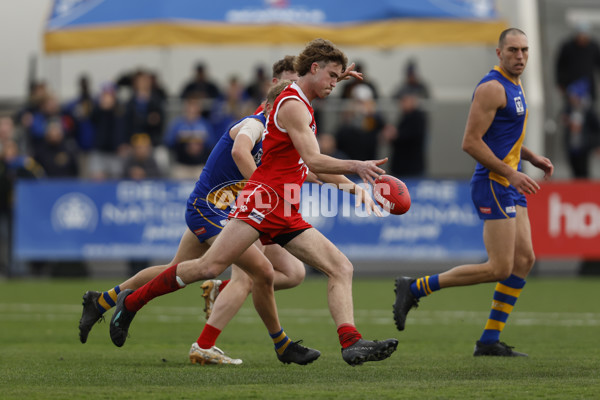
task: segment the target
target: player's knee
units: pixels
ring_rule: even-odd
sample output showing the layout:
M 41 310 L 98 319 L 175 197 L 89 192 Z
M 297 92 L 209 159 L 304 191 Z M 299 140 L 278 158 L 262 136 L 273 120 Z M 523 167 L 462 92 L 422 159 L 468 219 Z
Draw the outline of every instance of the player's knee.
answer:
M 256 271 L 252 276 L 252 280 L 254 285 L 258 285 L 273 286 L 275 273 L 271 265 L 268 264 Z
M 351 262 L 347 259 L 346 259 L 338 264 L 333 268 L 334 272 L 334 275 L 342 279 L 348 280 L 352 280 L 353 274 L 353 266 Z
M 306 270 L 303 263 L 298 263 L 298 264 L 293 267 L 295 268 L 291 268 L 289 273 L 288 275 L 288 279 L 289 287 L 295 287 L 299 285 L 303 282 L 304 279 L 306 274 Z
M 516 261 L 514 269 L 518 272 L 527 274 L 532 269 L 534 264 L 536 260 L 535 255 L 532 251 L 527 253 L 518 255 Z
M 506 260 L 504 262 L 488 263 L 488 269 L 489 277 L 486 281 L 495 282 L 502 281 L 508 278 L 512 274 L 513 266 L 513 262 Z

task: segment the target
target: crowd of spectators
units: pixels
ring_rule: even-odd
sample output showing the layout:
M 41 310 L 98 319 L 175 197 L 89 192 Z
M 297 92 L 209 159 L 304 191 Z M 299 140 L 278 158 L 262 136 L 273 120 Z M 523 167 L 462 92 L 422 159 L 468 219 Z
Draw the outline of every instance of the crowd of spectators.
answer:
M 251 79 L 244 85 L 237 76 L 232 76 L 224 87 L 220 87 L 209 75 L 208 67 L 202 62 L 194 66 L 192 76 L 182 86 L 178 93 L 170 93 L 162 86 L 155 72 L 141 69 L 125 73 L 111 82 L 104 82 L 95 87 L 87 76 L 83 75 L 76 80 L 77 92 L 74 98 L 61 101 L 54 95 L 50 84 L 44 81 L 32 82 L 22 107 L 13 115 L 5 115 L 2 120 L 2 150 L 6 141 L 13 141 L 20 155 L 28 158 L 36 171 L 35 175 L 43 177 L 78 178 L 100 181 L 110 179 L 139 178 L 139 172 L 132 175 L 131 164 L 139 163 L 141 150 L 135 148 L 143 143 L 150 148 L 148 157 L 156 164 L 156 171 L 145 176 L 184 180 L 194 180 L 198 177 L 207 158 L 223 131 L 234 121 L 253 112 L 265 96 L 271 80 L 264 66 L 257 66 Z M 406 125 L 399 136 L 400 115 L 396 121 L 387 120 L 377 106 L 378 88 L 368 77 L 360 62 L 356 69 L 365 73 L 365 81 L 352 80 L 343 83 L 338 96 L 345 100 L 335 129 L 331 132 L 318 132 L 330 136 L 328 144 L 335 146 L 333 153 L 350 158 L 371 159 L 379 157 L 381 145 L 391 148 L 400 141 Z M 396 97 L 400 100 L 414 91 L 407 90 Z M 415 76 L 415 65 L 412 61 L 407 69 Z M 395 167 L 391 173 L 400 174 L 409 172 Z M 423 174 L 424 166 L 415 175 Z M 408 77 L 403 86 L 411 84 Z M 420 147 L 425 142 L 415 141 Z M 404 108 L 398 107 L 399 116 Z M 389 165 L 401 165 L 396 162 Z

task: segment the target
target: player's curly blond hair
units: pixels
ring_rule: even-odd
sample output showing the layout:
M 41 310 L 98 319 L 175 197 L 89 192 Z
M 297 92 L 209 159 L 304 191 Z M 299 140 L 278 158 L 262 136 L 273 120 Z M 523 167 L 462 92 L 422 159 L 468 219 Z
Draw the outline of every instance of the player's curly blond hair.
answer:
M 331 42 L 328 40 L 319 38 L 314 40 L 309 43 L 296 59 L 294 63 L 294 68 L 298 74 L 298 76 L 304 76 L 309 72 L 311 67 L 314 62 L 325 64 L 332 62 L 339 63 L 342 67 L 342 72 L 345 71 L 348 61 L 347 56 Z

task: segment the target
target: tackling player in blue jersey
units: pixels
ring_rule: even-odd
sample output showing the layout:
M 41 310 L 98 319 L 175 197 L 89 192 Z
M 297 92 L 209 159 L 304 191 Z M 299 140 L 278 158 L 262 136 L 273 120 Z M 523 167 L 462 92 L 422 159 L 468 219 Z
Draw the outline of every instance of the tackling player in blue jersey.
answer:
M 457 266 L 443 273 L 416 279 L 401 276 L 395 281 L 396 300 L 394 306 L 394 317 L 397 328 L 403 331 L 407 314 L 412 307 L 416 307 L 420 298 L 442 288 L 470 285 L 487 282 L 498 282 L 494 292 L 491 312 L 481 337 L 475 344 L 474 356 L 525 356 L 498 339 L 525 283 L 525 279 L 533 266 L 535 260 L 525 194 L 535 194 L 540 186 L 521 170 L 521 160 L 528 161 L 545 173 L 545 179 L 553 174 L 553 165 L 549 159 L 536 154 L 524 145 L 528 109 L 520 78 L 527 64 L 529 48 L 525 33 L 514 27 L 501 32 L 496 52 L 499 62 L 479 83 L 475 90 L 464 134 L 462 148 L 478 162 L 471 183 L 472 200 L 480 218 L 484 221 L 483 237 L 489 259 L 485 263 Z

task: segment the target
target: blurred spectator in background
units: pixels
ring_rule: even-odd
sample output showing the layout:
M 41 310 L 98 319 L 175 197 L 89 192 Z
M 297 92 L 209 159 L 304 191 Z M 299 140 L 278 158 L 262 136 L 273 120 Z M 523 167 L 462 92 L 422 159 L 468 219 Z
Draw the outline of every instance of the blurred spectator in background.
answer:
M 78 177 L 79 169 L 77 154 L 77 147 L 73 140 L 70 140 L 65 137 L 62 125 L 60 120 L 52 120 L 47 123 L 43 144 L 37 147 L 34 153 L 34 158 L 43 169 L 47 177 Z
M 204 63 L 198 63 L 195 68 L 195 73 L 192 79 L 185 84 L 180 94 L 180 98 L 184 99 L 193 94 L 203 99 L 208 99 L 209 101 L 205 102 L 205 107 L 202 111 L 203 115 L 206 119 L 210 119 L 210 115 L 212 107 L 214 101 L 222 97 L 221 92 L 217 84 L 208 77 L 207 68 Z
M 371 91 L 371 95 L 374 100 L 379 99 L 378 91 L 376 86 L 369 78 L 365 72 L 365 68 L 363 64 L 359 62 L 357 62 L 355 67 L 355 71 L 363 74 L 363 80 L 353 79 L 348 80 L 344 81 L 341 92 L 340 97 L 344 99 L 352 99 L 353 97 L 354 88 L 359 85 L 366 85 Z
M 422 99 L 428 99 L 430 96 L 427 85 L 422 81 L 418 73 L 416 61 L 412 60 L 409 60 L 404 69 L 403 80 L 401 84 L 393 94 L 393 98 L 400 99 L 407 93 L 413 94 Z
M 595 72 L 600 72 L 600 47 L 598 43 L 591 35 L 591 26 L 586 22 L 581 22 L 576 26 L 574 35 L 563 42 L 559 48 L 556 66 L 556 81 L 559 88 L 564 97 L 564 102 L 569 103 L 567 89 L 570 84 L 583 79 L 588 81 L 590 92 L 590 99 L 593 105 L 596 99 L 596 87 Z
M 92 152 L 89 158 L 89 162 L 88 167 L 89 177 L 95 180 L 116 179 L 121 177 L 123 166 L 123 160 L 127 153 L 127 147 L 124 143 L 123 123 L 124 109 L 117 97 L 116 88 L 112 83 L 108 82 L 102 85 L 101 90 L 92 113 L 91 120 L 94 131 L 94 144 Z
M 222 132 L 228 129 L 230 124 L 240 119 L 244 116 L 252 113 L 256 105 L 249 104 L 245 100 L 245 89 L 237 76 L 231 76 L 228 81 L 228 85 L 225 90 L 223 99 L 219 99 L 213 102 L 212 110 L 210 114 L 211 135 L 210 144 L 211 149 L 217 143 L 220 137 L 218 132 Z
M 69 117 L 73 124 L 73 134 L 78 146 L 79 150 L 78 156 L 79 160 L 79 164 L 82 169 L 81 176 L 88 176 L 87 170 L 89 153 L 94 146 L 94 130 L 91 118 L 94 106 L 94 100 L 90 88 L 89 78 L 85 75 L 81 75 L 78 80 L 78 93 L 76 97 L 65 105 L 65 114 Z
M 91 120 L 91 116 L 93 111 L 94 103 L 93 97 L 91 93 L 89 80 L 86 75 L 82 75 L 78 80 L 78 93 L 76 97 L 65 105 L 65 113 L 72 118 L 74 125 L 73 130 L 79 149 L 86 152 L 92 149 L 94 142 L 94 132 Z
M 33 114 L 40 111 L 42 103 L 49 93 L 46 83 L 43 81 L 32 81 L 29 86 L 29 92 L 22 108 L 16 113 L 16 123 L 26 131 L 28 130 L 33 122 Z
M 211 128 L 208 122 L 201 115 L 202 105 L 202 101 L 198 95 L 192 94 L 183 100 L 183 106 L 182 115 L 176 118 L 172 123 L 167 132 L 165 139 L 165 143 L 172 153 L 173 164 L 171 168 L 171 178 L 181 180 L 197 180 L 211 150 Z
M 45 137 L 48 124 L 52 121 L 60 121 L 63 132 L 66 136 L 72 137 L 72 133 L 74 128 L 74 124 L 73 120 L 62 112 L 60 104 L 57 98 L 52 94 L 47 94 L 42 101 L 38 111 L 32 113 L 31 122 L 26 129 L 26 133 L 27 147 L 30 154 L 34 154 L 39 150 L 38 147 L 45 145 Z
M 162 102 L 166 102 L 169 96 L 168 93 L 160 79 L 158 74 L 154 72 L 150 72 L 150 76 L 152 92 L 154 96 L 158 97 Z
M 124 179 L 130 179 L 137 180 L 161 178 L 162 174 L 157 162 L 154 156 L 152 143 L 149 135 L 142 133 L 137 133 L 132 136 L 131 141 L 131 151 L 124 163 L 122 177 Z
M 31 157 L 25 155 L 21 152 L 17 143 L 13 138 L 7 138 L 2 141 L 0 148 L 0 273 L 10 276 L 26 273 L 19 270 L 12 259 L 12 232 L 14 201 L 14 188 L 18 179 L 31 179 L 43 176 L 43 172 L 41 168 Z
M 367 85 L 356 85 L 352 91 L 352 99 L 348 102 L 340 124 L 336 130 L 335 134 L 339 150 L 346 154 L 348 158 L 362 160 L 372 160 L 377 158 L 380 135 L 386 126 L 386 123 L 383 117 L 377 110 L 372 89 Z
M 131 141 L 131 152 L 124 163 L 122 177 L 124 179 L 138 180 L 151 179 L 157 179 L 162 177 L 159 166 L 153 154 L 153 147 L 150 137 L 144 133 L 137 133 L 132 136 Z M 130 275 L 134 275 L 141 270 L 149 266 L 150 260 L 129 260 L 128 265 Z
M 245 99 L 253 103 L 255 106 L 261 103 L 266 97 L 267 92 L 271 85 L 271 82 L 267 76 L 264 66 L 260 65 L 255 68 L 255 74 L 253 78 L 250 83 L 246 86 L 244 94 Z
M 427 119 L 426 113 L 419 108 L 420 97 L 417 92 L 405 91 L 398 100 L 401 114 L 394 134 L 388 138 L 392 148 L 391 167 L 391 173 L 399 178 L 408 177 L 421 177 L 425 175 L 426 159 Z
M 566 88 L 567 102 L 562 112 L 562 124 L 564 127 L 564 134 L 565 146 L 569 163 L 573 177 L 578 178 L 589 178 L 590 174 L 589 172 L 590 156 L 593 149 L 599 145 L 598 137 L 600 136 L 600 123 L 597 116 L 592 107 L 589 81 L 586 78 L 572 83 Z
M 18 140 L 17 133 L 14 122 L 12 118 L 8 116 L 0 116 L 0 150 L 1 152 L 5 144 L 9 141 L 16 141 L 19 145 L 19 149 L 23 151 L 23 149 Z
M 165 117 L 164 104 L 158 95 L 153 91 L 151 75 L 147 71 L 139 70 L 133 78 L 133 92 L 130 98 L 125 105 L 124 122 L 124 142 L 130 142 L 133 135 L 140 132 L 145 132 L 150 138 L 154 147 L 162 142 Z

